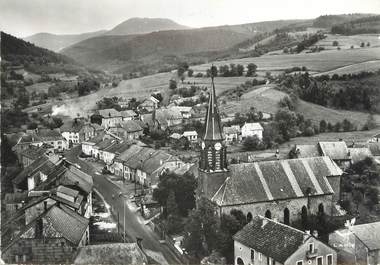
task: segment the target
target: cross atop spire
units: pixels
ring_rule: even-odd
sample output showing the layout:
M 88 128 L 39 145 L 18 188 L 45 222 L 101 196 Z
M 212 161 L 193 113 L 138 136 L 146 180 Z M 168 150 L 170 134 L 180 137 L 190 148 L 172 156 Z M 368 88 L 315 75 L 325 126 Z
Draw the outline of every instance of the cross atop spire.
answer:
M 210 92 L 209 99 L 208 108 L 207 110 L 205 122 L 205 129 L 204 140 L 217 141 L 221 141 L 225 138 L 223 136 L 221 122 L 217 104 L 216 97 L 214 82 L 213 65 L 211 69 L 212 91 Z

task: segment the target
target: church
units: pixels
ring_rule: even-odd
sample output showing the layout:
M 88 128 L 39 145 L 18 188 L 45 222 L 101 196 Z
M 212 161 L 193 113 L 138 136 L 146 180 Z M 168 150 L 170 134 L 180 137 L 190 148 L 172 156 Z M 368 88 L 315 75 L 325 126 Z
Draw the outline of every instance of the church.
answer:
M 250 221 L 254 216 L 261 215 L 288 224 L 296 220 L 304 219 L 311 214 L 323 213 L 334 216 L 339 210 L 336 204 L 339 199 L 342 171 L 330 157 L 316 157 L 244 163 L 228 165 L 227 156 L 227 147 L 225 143 L 215 90 L 213 76 L 205 122 L 204 135 L 202 140 L 199 161 L 197 198 L 204 198 L 217 207 L 218 215 L 227 214 L 233 209 L 240 209 Z

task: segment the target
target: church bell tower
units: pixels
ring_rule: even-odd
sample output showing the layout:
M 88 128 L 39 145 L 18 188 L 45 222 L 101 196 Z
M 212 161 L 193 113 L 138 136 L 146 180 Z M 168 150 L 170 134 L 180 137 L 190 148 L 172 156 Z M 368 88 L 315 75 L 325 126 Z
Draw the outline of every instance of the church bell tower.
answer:
M 227 150 L 224 142 L 224 138 L 216 97 L 214 81 L 214 77 L 212 75 L 212 87 L 210 92 L 208 106 L 205 120 L 204 135 L 201 145 L 201 150 L 199 162 L 199 170 L 205 172 L 209 173 L 218 172 L 223 172 L 227 171 L 227 161 L 226 156 Z

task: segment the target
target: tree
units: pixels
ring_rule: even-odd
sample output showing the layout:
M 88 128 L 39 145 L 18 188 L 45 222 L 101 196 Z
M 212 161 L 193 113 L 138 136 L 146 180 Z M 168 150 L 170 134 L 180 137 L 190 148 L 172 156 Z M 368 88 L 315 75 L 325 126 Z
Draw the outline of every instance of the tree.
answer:
M 166 212 L 169 216 L 171 214 L 175 215 L 178 214 L 178 208 L 177 203 L 175 197 L 175 192 L 172 190 L 170 190 L 169 193 L 166 204 Z
M 334 40 L 332 44 L 334 46 L 338 46 L 339 45 L 338 41 Z
M 365 45 L 365 43 L 363 42 L 361 42 L 360 47 L 364 47 Z
M 210 74 L 214 77 L 217 77 L 218 75 L 218 70 L 216 66 L 211 66 L 210 70 Z
M 237 76 L 242 76 L 244 71 L 244 66 L 240 64 L 238 64 L 237 67 Z
M 370 209 L 372 209 L 374 205 L 378 204 L 379 202 L 379 192 L 377 188 L 369 188 L 367 196 L 368 200 L 367 202 Z
M 353 126 L 349 120 L 345 119 L 344 119 L 342 124 L 343 130 L 344 131 L 346 132 L 351 131 Z
M 193 76 L 194 70 L 193 70 L 189 68 L 188 71 L 188 76 L 191 77 Z
M 191 254 L 197 256 L 201 253 L 209 254 L 213 250 L 217 248 L 218 242 L 218 237 L 217 233 L 218 225 L 218 219 L 215 214 L 215 210 L 212 204 L 211 204 L 204 199 L 200 199 L 198 202 L 198 207 L 190 212 L 188 221 L 185 226 L 185 231 L 184 246 L 187 251 Z
M 246 76 L 253 76 L 255 73 L 257 69 L 257 65 L 253 63 L 249 63 L 247 66 L 247 71 Z
M 319 129 L 321 133 L 322 133 L 326 132 L 327 128 L 327 122 L 325 120 L 321 120 L 319 125 Z
M 277 123 L 279 131 L 282 135 L 284 140 L 287 141 L 291 138 L 295 136 L 296 136 L 296 132 L 297 128 L 296 129 L 297 123 L 297 118 L 295 113 L 289 110 L 285 109 L 280 109 L 275 115 L 275 120 Z
M 356 211 L 357 209 L 358 211 L 359 205 L 363 200 L 363 197 L 362 193 L 358 190 L 354 190 L 353 195 L 353 200 L 355 203 L 357 207 Z
M 173 90 L 177 88 L 177 82 L 173 79 L 172 78 L 169 82 L 169 89 Z
M 367 47 L 371 46 L 370 45 L 370 42 L 367 42 Z
M 261 142 L 259 138 L 255 135 L 253 136 L 249 136 L 244 139 L 243 144 L 244 149 L 248 151 L 251 151 L 260 149 L 261 146 L 260 145 Z

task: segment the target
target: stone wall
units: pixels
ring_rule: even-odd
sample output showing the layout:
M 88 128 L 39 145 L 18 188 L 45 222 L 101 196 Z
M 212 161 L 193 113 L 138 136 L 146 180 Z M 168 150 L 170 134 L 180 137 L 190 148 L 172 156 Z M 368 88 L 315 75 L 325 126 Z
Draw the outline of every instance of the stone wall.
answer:
M 228 206 L 220 208 L 220 214 L 224 213 L 229 214 L 232 209 L 237 209 L 242 211 L 246 215 L 251 212 L 252 217 L 259 215 L 265 216 L 267 210 L 269 210 L 271 214 L 271 219 L 276 219 L 280 222 L 284 222 L 284 211 L 286 207 L 289 211 L 289 218 L 291 222 L 301 219 L 301 215 L 302 207 L 306 207 L 308 210 L 308 214 L 317 214 L 320 206 L 322 203 L 324 212 L 328 215 L 330 215 L 332 211 L 332 195 L 323 195 L 317 196 L 310 197 L 309 202 L 307 197 L 290 199 L 274 201 L 240 205 Z

